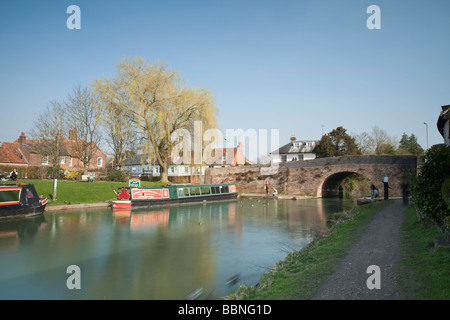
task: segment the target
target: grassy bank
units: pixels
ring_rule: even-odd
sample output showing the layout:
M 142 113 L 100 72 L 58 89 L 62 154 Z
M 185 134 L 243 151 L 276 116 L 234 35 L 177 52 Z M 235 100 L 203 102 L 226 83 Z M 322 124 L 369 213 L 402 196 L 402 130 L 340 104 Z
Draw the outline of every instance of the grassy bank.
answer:
M 118 182 L 96 181 L 92 183 L 75 181 L 59 180 L 57 182 L 57 192 L 56 196 L 57 200 L 52 200 L 53 186 L 53 180 L 19 180 L 18 183 L 30 183 L 34 185 L 38 194 L 46 196 L 51 200 L 49 206 L 56 205 L 61 205 L 67 203 L 75 204 L 86 203 L 102 203 L 115 198 L 116 196 L 113 190 L 116 190 L 120 187 L 126 186 L 127 182 Z M 160 185 L 160 182 L 152 182 L 142 181 L 142 186 Z
M 415 207 L 411 207 L 407 211 L 402 229 L 401 247 L 403 252 L 398 271 L 399 278 L 398 283 L 400 289 L 405 299 L 434 300 L 450 299 L 450 249 L 441 247 L 435 248 L 433 238 L 444 238 L 444 236 L 437 226 L 425 221 L 419 221 L 415 212 Z
M 277 263 L 271 271 L 262 276 L 257 286 L 251 287 L 244 285 L 226 298 L 231 299 L 254 300 L 285 300 L 289 299 L 298 300 L 307 300 L 312 298 L 321 285 L 332 273 L 334 268 L 347 253 L 348 249 L 357 241 L 372 219 L 377 211 L 382 209 L 389 202 L 379 202 L 360 206 L 350 212 L 339 213 L 329 217 L 337 222 L 327 235 L 315 241 L 305 249 L 291 253 L 283 260 Z M 401 233 L 401 256 L 397 267 L 398 287 L 401 299 L 432 300 L 445 300 L 450 299 L 450 248 L 434 248 L 433 238 L 444 238 L 443 234 L 434 224 L 418 221 L 414 205 L 406 211 Z
M 335 223 L 329 234 L 312 242 L 307 248 L 290 253 L 285 259 L 277 263 L 271 271 L 262 276 L 256 287 L 242 286 L 227 298 L 231 299 L 243 299 L 247 300 L 260 299 L 284 300 L 291 299 L 297 300 L 304 299 L 311 299 L 316 291 L 332 272 L 337 263 L 347 254 L 347 250 L 357 241 L 368 225 L 377 211 L 387 204 L 387 202 L 379 202 L 357 207 L 349 212 L 335 214 L 329 217 Z

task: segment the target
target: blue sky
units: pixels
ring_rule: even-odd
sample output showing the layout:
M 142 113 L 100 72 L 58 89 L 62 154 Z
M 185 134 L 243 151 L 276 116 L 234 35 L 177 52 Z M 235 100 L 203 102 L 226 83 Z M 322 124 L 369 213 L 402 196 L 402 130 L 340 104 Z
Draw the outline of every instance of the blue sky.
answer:
M 436 129 L 436 122 L 442 105 L 450 104 L 450 0 L 369 0 L 266 0 L 104 1 L 36 1 L 4 1 L 0 6 L 0 109 L 2 121 L 0 125 L 0 141 L 14 141 L 22 131 L 29 133 L 33 126 L 33 121 L 51 100 L 62 100 L 78 85 L 89 85 L 94 78 L 114 77 L 117 60 L 126 57 L 143 57 L 150 63 L 165 61 L 172 68 L 179 71 L 188 86 L 208 88 L 213 92 L 219 111 L 219 129 L 256 129 L 279 130 L 280 145 L 286 144 L 293 133 L 300 139 L 320 139 L 322 133 L 343 125 L 351 135 L 370 131 L 375 125 L 400 140 L 403 132 L 416 135 L 420 144 L 426 149 L 426 127 L 423 122 L 428 122 L 428 142 L 430 146 L 444 141 Z M 68 5 L 79 5 L 81 12 L 81 30 L 69 30 L 66 25 Z M 365 12 L 370 5 L 378 5 L 381 10 L 381 30 L 369 30 L 365 22 L 371 15 Z

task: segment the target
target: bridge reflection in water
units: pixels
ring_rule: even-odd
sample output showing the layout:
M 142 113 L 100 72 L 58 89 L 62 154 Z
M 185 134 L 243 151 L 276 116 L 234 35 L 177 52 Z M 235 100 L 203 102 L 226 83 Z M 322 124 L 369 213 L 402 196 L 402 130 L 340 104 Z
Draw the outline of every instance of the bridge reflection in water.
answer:
M 356 205 L 353 200 L 331 199 L 303 200 L 244 199 L 233 202 L 178 206 L 117 212 L 102 210 L 56 213 L 47 213 L 44 218 L 0 223 L 0 299 L 184 299 L 193 293 L 195 298 L 219 299 L 241 284 L 254 285 L 263 273 L 269 271 L 272 265 L 286 256 L 289 251 L 302 249 L 316 237 L 327 231 L 326 219 L 330 213 L 344 210 Z M 78 265 L 81 271 L 81 289 L 68 290 L 66 283 L 69 276 L 66 268 L 71 265 Z

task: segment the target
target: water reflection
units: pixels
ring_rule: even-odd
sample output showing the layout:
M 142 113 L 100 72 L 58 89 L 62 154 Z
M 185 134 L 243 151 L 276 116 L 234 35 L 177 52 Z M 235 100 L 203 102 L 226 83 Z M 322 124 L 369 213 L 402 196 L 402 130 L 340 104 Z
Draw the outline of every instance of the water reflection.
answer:
M 289 251 L 302 249 L 314 238 L 327 230 L 326 219 L 331 212 L 341 211 L 355 204 L 351 201 L 326 199 L 320 200 L 259 200 L 245 199 L 238 201 L 126 211 L 97 210 L 76 212 L 48 213 L 40 219 L 0 222 L 0 299 L 184 299 L 194 294 L 196 298 L 220 298 L 242 283 L 253 285 L 258 281 L 261 274 L 269 270 L 273 264 L 285 257 Z M 66 271 L 69 265 L 78 265 L 81 270 L 81 290 L 69 290 L 65 284 L 69 275 Z

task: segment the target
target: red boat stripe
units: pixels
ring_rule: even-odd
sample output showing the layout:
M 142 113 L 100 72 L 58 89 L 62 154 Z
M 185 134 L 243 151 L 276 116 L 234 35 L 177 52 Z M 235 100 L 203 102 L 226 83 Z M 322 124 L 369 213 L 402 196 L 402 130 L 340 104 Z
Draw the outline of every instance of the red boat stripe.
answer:
M 2 202 L 1 201 L 0 206 L 11 205 L 15 205 L 19 204 L 19 201 L 15 201 L 11 202 Z

